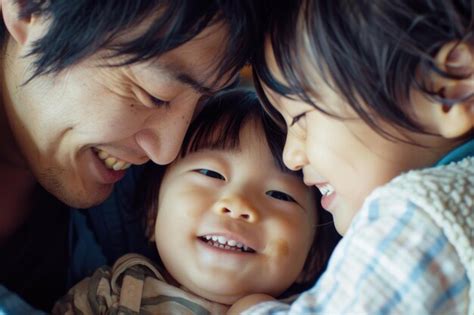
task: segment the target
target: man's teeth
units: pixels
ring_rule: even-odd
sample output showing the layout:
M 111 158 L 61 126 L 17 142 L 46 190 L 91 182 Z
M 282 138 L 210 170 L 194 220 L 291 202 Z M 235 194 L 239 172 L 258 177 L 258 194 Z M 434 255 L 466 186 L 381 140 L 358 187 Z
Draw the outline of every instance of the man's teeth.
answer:
M 235 251 L 253 252 L 255 251 L 246 245 L 231 239 L 228 239 L 223 236 L 210 235 L 206 235 L 201 238 L 204 240 L 210 245 L 224 249 L 234 250 Z
M 125 170 L 131 166 L 131 164 L 114 157 L 105 151 L 99 149 L 95 149 L 96 153 L 100 160 L 102 160 L 107 168 L 117 171 L 121 170 Z
M 326 184 L 322 186 L 318 186 L 318 188 L 323 196 L 328 196 L 334 193 L 335 189 L 329 184 Z

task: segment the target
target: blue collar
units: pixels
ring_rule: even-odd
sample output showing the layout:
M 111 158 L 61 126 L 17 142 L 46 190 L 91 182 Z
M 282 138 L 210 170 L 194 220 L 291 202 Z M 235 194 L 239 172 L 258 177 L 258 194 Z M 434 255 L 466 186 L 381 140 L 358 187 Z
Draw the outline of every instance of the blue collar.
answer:
M 443 165 L 450 164 L 448 163 L 459 161 L 466 157 L 473 156 L 474 156 L 474 139 L 470 139 L 472 140 L 469 140 L 463 144 L 457 147 L 448 153 L 437 162 L 436 161 L 435 166 Z

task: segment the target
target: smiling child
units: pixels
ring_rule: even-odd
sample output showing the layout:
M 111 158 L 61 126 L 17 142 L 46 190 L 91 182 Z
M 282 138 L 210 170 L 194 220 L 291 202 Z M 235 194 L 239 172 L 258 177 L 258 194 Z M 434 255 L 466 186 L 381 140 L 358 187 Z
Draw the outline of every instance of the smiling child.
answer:
M 338 238 L 327 213 L 318 206 L 320 196 L 317 189 L 305 187 L 300 173 L 286 169 L 280 159 L 284 142 L 283 131 L 264 113 L 253 91 L 233 90 L 211 98 L 190 127 L 178 159 L 165 168 L 151 167 L 144 180 L 147 235 L 156 246 L 160 259 L 157 265 L 141 256 L 133 254 L 122 257 L 112 269 L 104 267 L 77 285 L 56 305 L 55 312 L 61 313 L 68 309 L 79 309 L 85 313 L 124 308 L 136 311 L 171 312 L 183 309 L 196 313 L 203 309 L 212 313 L 225 313 L 229 305 L 244 296 L 254 293 L 268 294 L 276 298 L 287 298 L 310 287 L 321 272 Z

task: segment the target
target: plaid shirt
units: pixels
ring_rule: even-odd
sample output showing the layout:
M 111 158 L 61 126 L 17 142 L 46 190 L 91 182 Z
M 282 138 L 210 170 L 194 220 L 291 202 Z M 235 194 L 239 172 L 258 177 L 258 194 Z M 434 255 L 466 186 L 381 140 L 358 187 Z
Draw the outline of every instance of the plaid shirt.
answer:
M 248 309 L 245 314 L 434 314 L 474 314 L 474 179 L 474 156 L 464 160 L 460 163 L 417 171 L 402 175 L 387 185 L 374 191 L 355 218 L 348 231 L 335 250 L 330 260 L 326 271 L 313 288 L 304 293 L 291 305 L 274 302 L 265 302 Z M 430 210 L 432 206 L 441 210 L 437 212 Z

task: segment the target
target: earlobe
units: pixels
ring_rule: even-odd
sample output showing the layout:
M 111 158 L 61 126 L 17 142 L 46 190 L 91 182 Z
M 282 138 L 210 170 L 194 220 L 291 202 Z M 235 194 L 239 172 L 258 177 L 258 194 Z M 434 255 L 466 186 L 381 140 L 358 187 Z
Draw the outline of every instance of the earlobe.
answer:
M 471 132 L 474 128 L 474 101 L 456 104 L 451 106 L 447 109 L 442 106 L 439 106 L 437 123 L 438 129 L 439 134 L 445 138 L 451 139 L 461 137 Z
M 152 217 L 149 213 L 147 216 L 145 232 L 145 235 L 148 241 L 148 242 L 153 243 L 155 242 L 155 230 L 156 216 L 154 216 Z M 151 212 L 153 211 L 148 211 Z
M 156 242 L 155 241 L 155 228 L 157 213 L 157 211 L 149 210 L 148 210 L 146 214 L 145 231 L 145 236 L 148 241 L 152 243 Z
M 9 33 L 16 42 L 21 45 L 25 44 L 28 38 L 29 28 L 32 21 L 31 16 L 27 17 L 20 17 L 20 8 L 22 1 L 8 0 L 0 0 L 0 5 L 2 13 L 4 23 Z

